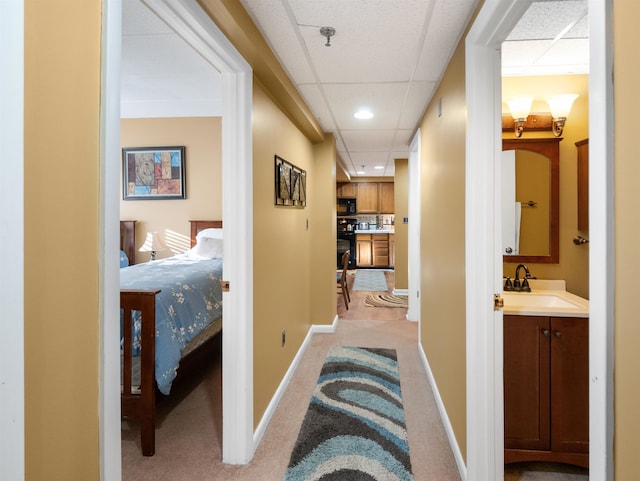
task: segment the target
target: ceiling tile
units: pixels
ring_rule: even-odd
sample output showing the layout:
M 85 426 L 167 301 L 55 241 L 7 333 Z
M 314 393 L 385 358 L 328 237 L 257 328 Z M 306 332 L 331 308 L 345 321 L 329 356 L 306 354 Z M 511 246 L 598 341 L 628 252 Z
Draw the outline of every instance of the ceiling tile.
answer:
M 378 151 L 388 151 L 392 148 L 395 136 L 395 130 L 342 130 L 342 137 L 348 150 L 352 152 L 365 151 L 373 152 Z

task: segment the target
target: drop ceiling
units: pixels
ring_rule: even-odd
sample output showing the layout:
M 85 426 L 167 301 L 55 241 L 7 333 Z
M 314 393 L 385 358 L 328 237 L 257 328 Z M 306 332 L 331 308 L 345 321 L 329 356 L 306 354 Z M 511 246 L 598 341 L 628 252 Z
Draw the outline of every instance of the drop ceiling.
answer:
M 324 130 L 335 134 L 340 164 L 349 176 L 393 176 L 395 158 L 408 158 L 410 141 L 476 5 L 476 0 L 241 0 Z M 218 72 L 184 42 L 139 0 L 123 0 L 122 117 L 195 116 L 220 115 L 220 78 Z M 503 44 L 503 75 L 556 75 L 588 73 L 588 33 L 586 0 L 535 1 Z M 361 107 L 369 108 L 375 116 L 368 120 L 357 120 L 353 114 Z M 319 33 L 322 26 L 334 27 L 336 33 L 328 40 Z

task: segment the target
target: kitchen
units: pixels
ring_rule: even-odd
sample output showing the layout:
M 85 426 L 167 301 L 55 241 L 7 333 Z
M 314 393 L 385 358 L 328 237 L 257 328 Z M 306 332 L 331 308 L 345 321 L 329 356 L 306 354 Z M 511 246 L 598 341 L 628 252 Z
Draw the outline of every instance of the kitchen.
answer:
M 337 267 L 341 267 L 340 262 L 341 256 L 346 250 L 350 250 L 350 257 L 349 268 L 394 268 L 395 260 L 395 224 L 394 201 L 394 182 L 348 182 L 338 184 L 336 205 L 337 217 Z

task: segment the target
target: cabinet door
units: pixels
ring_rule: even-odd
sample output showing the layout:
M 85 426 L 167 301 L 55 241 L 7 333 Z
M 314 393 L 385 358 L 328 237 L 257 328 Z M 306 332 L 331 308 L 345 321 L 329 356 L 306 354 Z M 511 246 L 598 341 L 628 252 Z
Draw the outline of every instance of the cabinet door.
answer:
M 551 393 L 552 413 L 551 418 L 552 432 L 551 447 L 552 451 L 576 453 L 589 453 L 589 360 L 588 319 L 582 318 L 551 318 Z
M 355 183 L 344 183 L 338 185 L 337 190 L 337 197 L 356 198 L 357 196 L 357 187 Z
M 383 214 L 393 214 L 395 210 L 394 205 L 394 183 L 390 182 L 380 182 L 379 185 L 379 212 Z
M 389 234 L 389 264 L 390 268 L 395 266 L 395 235 L 393 234 Z
M 389 251 L 388 234 L 372 234 L 373 252 L 373 265 L 377 267 L 385 267 L 389 265 Z
M 356 243 L 357 257 L 356 262 L 358 267 L 370 267 L 373 265 L 372 244 L 370 235 L 358 235 Z
M 366 183 L 357 183 L 357 209 L 358 213 L 378 213 L 378 184 L 365 182 Z
M 550 444 L 550 322 L 548 317 L 524 316 L 516 316 L 504 315 L 504 409 L 505 449 L 549 450 Z

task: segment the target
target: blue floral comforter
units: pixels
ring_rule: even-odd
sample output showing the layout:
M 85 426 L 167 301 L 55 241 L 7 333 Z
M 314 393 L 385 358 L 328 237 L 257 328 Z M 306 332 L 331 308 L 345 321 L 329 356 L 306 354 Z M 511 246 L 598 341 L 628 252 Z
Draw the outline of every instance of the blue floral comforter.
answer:
M 161 291 L 156 297 L 156 345 L 155 376 L 159 390 L 164 394 L 168 394 L 176 374 L 184 346 L 209 324 L 222 315 L 222 295 L 220 283 L 222 272 L 222 259 L 198 260 L 183 255 L 173 257 L 126 267 L 120 268 L 120 289 L 160 289 Z M 139 328 L 139 319 L 135 323 Z

